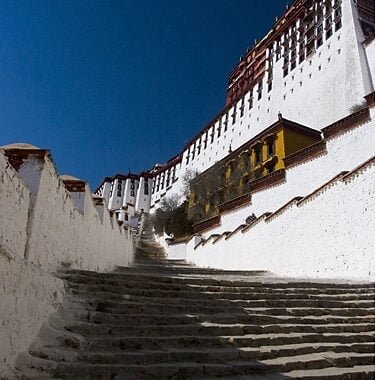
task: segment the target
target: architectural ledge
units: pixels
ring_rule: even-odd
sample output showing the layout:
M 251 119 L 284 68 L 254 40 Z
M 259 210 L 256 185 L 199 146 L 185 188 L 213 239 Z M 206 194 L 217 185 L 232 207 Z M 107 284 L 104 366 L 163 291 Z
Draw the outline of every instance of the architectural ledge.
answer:
M 297 164 L 302 163 L 308 160 L 309 159 L 316 157 L 327 152 L 326 147 L 326 142 L 323 140 L 318 142 L 289 155 L 283 159 L 285 164 L 285 167 L 288 168 Z
M 198 233 L 203 231 L 220 225 L 221 221 L 221 216 L 219 215 L 217 215 L 198 223 L 193 226 L 194 232 L 194 233 Z
M 280 183 L 284 181 L 285 179 L 285 169 L 280 169 L 278 170 L 258 179 L 254 180 L 249 183 L 249 189 L 251 193 L 255 192 L 260 191 L 266 188 Z
M 322 129 L 323 134 L 325 139 L 334 136 L 358 126 L 358 124 L 368 121 L 370 118 L 370 114 L 369 109 L 370 108 L 366 107 L 354 113 L 353 113 L 346 117 Z
M 223 203 L 218 206 L 219 208 L 220 213 L 224 212 L 225 211 L 229 211 L 248 204 L 251 203 L 251 196 L 250 192 L 240 196 Z

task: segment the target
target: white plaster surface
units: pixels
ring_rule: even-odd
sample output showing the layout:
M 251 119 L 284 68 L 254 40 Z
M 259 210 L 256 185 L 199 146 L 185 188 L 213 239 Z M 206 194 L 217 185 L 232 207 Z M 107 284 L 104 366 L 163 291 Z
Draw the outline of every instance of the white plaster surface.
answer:
M 30 193 L 18 176 L 17 173 L 9 163 L 7 159 L 0 150 L 0 238 L 0 248 L 12 255 L 16 254 L 23 258 L 25 247 L 27 222 Z
M 64 291 L 63 283 L 51 274 L 60 268 L 76 268 L 88 270 L 108 271 L 119 265 L 127 266 L 133 259 L 133 238 L 126 230 L 120 227 L 114 217 L 111 217 L 105 206 L 95 207 L 89 187 L 80 196 L 79 202 L 67 191 L 56 172 L 53 162 L 47 157 L 43 160 L 31 157 L 24 162 L 17 172 L 9 163 L 2 150 L 0 150 L 0 332 L 0 378 L 4 376 L 12 377 L 11 371 L 18 353 L 25 350 L 37 334 L 42 324 L 61 302 Z
M 375 228 L 375 167 L 374 163 L 361 173 L 351 177 L 348 181 L 339 180 L 324 191 L 299 205 L 291 205 L 282 213 L 266 222 L 262 221 L 244 233 L 240 232 L 227 240 L 222 239 L 214 245 L 210 242 L 195 249 L 189 244 L 187 255 L 187 260 L 199 266 L 227 269 L 236 269 L 267 270 L 282 276 L 326 278 L 348 278 L 368 280 L 375 280 L 375 258 L 374 254 L 375 236 L 373 232 Z
M 14 366 L 18 353 L 26 350 L 38 333 L 43 322 L 47 320 L 49 315 L 53 313 L 61 302 L 64 294 L 64 287 L 63 282 L 51 274 L 29 263 L 17 255 L 12 256 L 7 252 L 0 249 L 0 378 L 7 378 L 12 379 Z

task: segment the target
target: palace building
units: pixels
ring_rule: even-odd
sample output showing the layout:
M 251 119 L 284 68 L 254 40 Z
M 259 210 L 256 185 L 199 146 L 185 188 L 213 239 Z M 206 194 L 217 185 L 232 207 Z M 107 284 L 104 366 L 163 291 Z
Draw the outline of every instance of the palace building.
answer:
M 343 118 L 364 106 L 364 97 L 374 91 L 375 73 L 375 11 L 374 0 L 296 0 L 276 22 L 267 35 L 244 53 L 238 64 L 229 75 L 225 107 L 184 146 L 183 150 L 165 164 L 158 164 L 139 176 L 117 176 L 106 178 L 98 189 L 96 194 L 106 199 L 109 209 L 118 213 L 128 206 L 135 212 L 156 210 L 163 197 L 178 196 L 183 197 L 184 179 L 194 173 L 202 173 L 194 183 L 201 181 L 204 173 L 208 174 L 218 168 L 227 168 L 219 189 L 215 194 L 210 191 L 200 197 L 202 201 L 200 215 L 209 214 L 232 196 L 243 194 L 250 190 L 252 182 L 260 177 L 282 169 L 285 157 L 307 145 L 316 143 L 321 137 L 319 130 Z M 246 171 L 236 170 L 240 156 Z M 193 193 L 189 203 L 196 206 L 198 200 Z

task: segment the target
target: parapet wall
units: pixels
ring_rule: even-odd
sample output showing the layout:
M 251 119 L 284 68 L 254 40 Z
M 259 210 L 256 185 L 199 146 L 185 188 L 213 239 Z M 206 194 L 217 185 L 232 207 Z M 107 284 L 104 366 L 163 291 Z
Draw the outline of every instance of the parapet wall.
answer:
M 129 232 L 119 225 L 115 216 L 110 216 L 105 204 L 94 198 L 89 187 L 85 182 L 75 179 L 66 180 L 58 175 L 48 151 L 28 147 L 20 148 L 9 146 L 0 150 L 0 322 L 0 378 L 7 376 L 11 378 L 16 356 L 27 348 L 37 334 L 42 324 L 61 302 L 64 292 L 64 283 L 53 275 L 58 269 L 71 268 L 99 271 L 109 271 L 119 265 L 126 266 L 133 261 L 133 238 Z

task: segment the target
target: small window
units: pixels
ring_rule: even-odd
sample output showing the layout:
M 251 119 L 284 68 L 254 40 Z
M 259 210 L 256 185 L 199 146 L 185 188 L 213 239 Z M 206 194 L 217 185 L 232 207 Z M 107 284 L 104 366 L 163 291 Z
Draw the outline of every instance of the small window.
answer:
M 274 140 L 267 142 L 267 148 L 268 156 L 270 157 L 274 155 L 275 153 L 275 144 Z
M 121 197 L 122 193 L 122 186 L 121 182 L 118 182 L 117 189 L 117 197 Z
M 262 159 L 261 147 L 258 148 L 254 150 L 255 159 L 255 163 L 256 165 L 260 163 L 261 163 Z
M 148 179 L 145 179 L 144 191 L 144 195 L 148 195 L 149 193 L 149 186 Z
M 317 41 L 317 48 L 318 48 L 323 45 L 323 38 L 321 37 L 319 37 Z
M 335 27 L 335 31 L 337 31 L 342 27 L 342 23 L 341 18 L 337 23 L 336 21 Z

